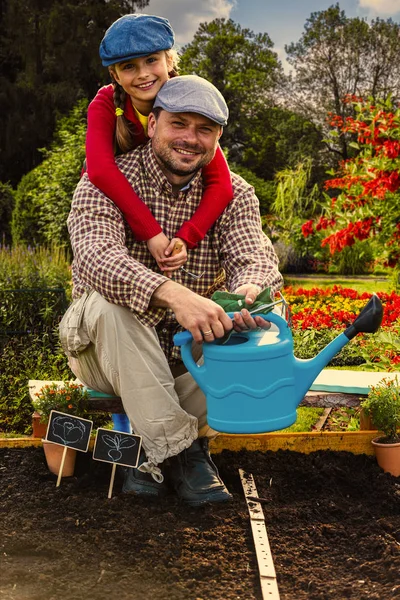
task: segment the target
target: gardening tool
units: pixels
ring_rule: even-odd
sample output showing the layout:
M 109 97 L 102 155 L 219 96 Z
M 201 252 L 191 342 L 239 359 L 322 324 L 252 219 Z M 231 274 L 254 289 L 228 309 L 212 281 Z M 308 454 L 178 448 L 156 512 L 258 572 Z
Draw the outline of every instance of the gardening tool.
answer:
M 293 340 L 290 327 L 286 320 L 273 312 L 259 315 L 276 326 L 267 331 L 261 329 L 233 333 L 223 346 L 217 340 L 203 344 L 204 365 L 197 365 L 192 355 L 192 336 L 187 330 L 174 335 L 174 344 L 180 346 L 183 362 L 206 396 L 207 404 L 207 418 L 209 426 L 217 431 L 229 433 L 261 433 L 283 429 L 293 424 L 297 418 L 296 408 L 320 372 L 340 349 L 359 333 L 373 333 L 377 331 L 381 323 L 383 315 L 382 303 L 375 293 L 351 325 L 327 345 L 316 357 L 306 360 L 297 359 L 293 353 Z M 234 313 L 228 313 L 232 318 Z

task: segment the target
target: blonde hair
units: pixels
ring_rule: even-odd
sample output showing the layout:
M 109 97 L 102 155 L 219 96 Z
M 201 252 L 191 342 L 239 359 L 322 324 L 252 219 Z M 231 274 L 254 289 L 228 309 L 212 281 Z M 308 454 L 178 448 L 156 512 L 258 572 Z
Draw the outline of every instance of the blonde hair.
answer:
M 122 113 L 118 115 L 116 120 L 115 141 L 115 152 L 119 149 L 123 154 L 131 150 L 137 146 L 135 139 L 136 135 L 131 124 L 123 113 L 126 99 L 126 92 L 122 87 L 115 79 L 115 65 L 109 66 L 109 71 L 114 89 L 113 100 L 116 109 L 121 109 Z M 167 62 L 171 67 L 168 72 L 169 78 L 177 76 L 179 74 L 178 69 L 178 65 L 180 58 L 176 50 L 172 48 L 165 51 Z

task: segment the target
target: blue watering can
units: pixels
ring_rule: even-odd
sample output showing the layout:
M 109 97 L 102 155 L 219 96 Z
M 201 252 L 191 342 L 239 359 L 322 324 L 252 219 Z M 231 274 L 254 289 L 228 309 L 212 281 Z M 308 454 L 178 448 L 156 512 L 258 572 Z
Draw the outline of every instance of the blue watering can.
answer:
M 378 296 L 374 294 L 353 323 L 333 340 L 313 359 L 304 360 L 294 357 L 292 333 L 286 320 L 275 313 L 260 315 L 266 320 L 276 325 L 269 330 L 254 330 L 232 334 L 223 346 L 217 340 L 203 344 L 204 364 L 200 366 L 194 360 L 192 354 L 192 336 L 187 330 L 174 335 L 174 344 L 180 346 L 184 364 L 206 396 L 207 404 L 207 418 L 209 426 L 220 432 L 245 434 L 270 432 L 288 427 L 294 423 L 297 417 L 296 408 L 299 404 L 320 372 L 340 349 L 359 333 L 375 333 L 382 323 L 383 311 L 382 304 Z

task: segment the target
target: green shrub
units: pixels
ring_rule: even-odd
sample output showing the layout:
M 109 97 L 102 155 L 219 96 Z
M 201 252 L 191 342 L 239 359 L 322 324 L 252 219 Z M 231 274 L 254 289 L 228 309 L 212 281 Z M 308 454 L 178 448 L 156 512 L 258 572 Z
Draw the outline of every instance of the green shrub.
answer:
M 59 287 L 69 288 L 71 279 L 70 258 L 65 249 L 52 244 L 48 247 L 31 247 L 23 245 L 19 246 L 15 245 L 11 248 L 0 245 L 0 289 L 5 289 Z
M 363 242 L 357 242 L 352 246 L 347 246 L 340 252 L 335 254 L 331 259 L 330 272 L 342 275 L 352 275 L 363 274 L 371 272 L 373 268 L 374 254 L 370 245 L 365 241 Z
M 336 337 L 339 335 L 340 331 L 328 329 L 308 329 L 304 330 L 297 330 L 293 331 L 294 349 L 294 353 L 297 358 L 304 359 L 309 359 L 314 357 L 327 345 Z M 329 366 L 354 366 L 366 363 L 365 359 L 360 353 L 359 340 L 361 339 L 357 338 L 350 343 L 344 346 L 339 353 L 334 356 L 329 363 Z
M 28 385 L 29 380 L 69 381 L 76 380 L 68 365 L 67 357 L 59 344 L 58 331 L 54 330 L 51 334 L 47 333 L 42 335 L 32 334 L 7 339 L 3 341 L 3 347 L 0 353 L 0 433 L 11 433 L 31 435 L 32 415 L 35 409 L 30 397 Z M 109 415 L 99 413 L 93 414 L 85 414 L 85 418 L 93 420 L 95 427 L 104 426 L 109 420 Z
M 233 172 L 241 176 L 248 183 L 253 186 L 260 203 L 260 212 L 262 216 L 270 213 L 272 204 L 274 201 L 276 193 L 276 185 L 274 181 L 268 181 L 261 178 L 254 174 L 250 169 L 231 162 L 230 167 Z
M 13 432 L 27 435 L 31 433 L 31 420 L 33 408 L 29 394 L 28 383 L 29 379 L 48 380 L 69 380 L 75 378 L 68 367 L 66 355 L 59 345 L 56 332 L 53 335 L 46 333 L 42 335 L 32 334 L 3 340 L 3 345 L 0 355 L 0 432 L 5 433 Z
M 54 247 L 47 248 L 40 247 L 35 249 L 19 246 L 11 248 L 0 246 L 0 335 L 9 335 L 19 333 L 51 331 L 65 310 L 70 298 L 70 280 L 71 276 L 69 260 L 65 249 Z
M 23 177 L 17 188 L 15 196 L 15 206 L 12 219 L 12 235 L 13 243 L 38 244 L 48 244 L 56 242 L 60 246 L 69 246 L 69 240 L 66 222 L 75 188 L 79 180 L 85 156 L 85 142 L 87 101 L 82 99 L 72 111 L 69 116 L 61 119 L 58 124 L 53 144 L 49 150 L 43 149 L 44 160 L 40 165 Z
M 66 357 L 58 342 L 58 332 L 56 326 L 70 299 L 70 266 L 66 250 L 54 247 L 33 249 L 22 246 L 9 248 L 0 245 L 0 432 L 30 433 L 31 419 L 33 408 L 29 395 L 28 384 L 29 379 L 60 380 L 68 380 L 74 377 L 68 366 Z M 10 337 L 12 331 L 28 333 Z

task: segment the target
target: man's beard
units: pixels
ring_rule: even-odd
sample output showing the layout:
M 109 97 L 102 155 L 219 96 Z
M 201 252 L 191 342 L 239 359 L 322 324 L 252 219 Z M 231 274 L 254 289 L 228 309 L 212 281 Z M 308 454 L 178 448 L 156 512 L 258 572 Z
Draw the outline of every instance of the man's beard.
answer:
M 159 162 L 164 169 L 177 176 L 185 176 L 193 174 L 200 170 L 211 161 L 215 151 L 204 152 L 204 147 L 190 145 L 185 142 L 180 142 L 178 146 L 176 143 L 161 147 L 156 136 L 153 139 L 153 145 L 152 145 L 154 153 Z M 188 164 L 186 168 L 182 166 L 182 160 L 184 160 L 184 154 L 181 160 L 173 157 L 174 148 L 178 148 L 184 150 L 201 153 L 203 157 L 196 163 Z

